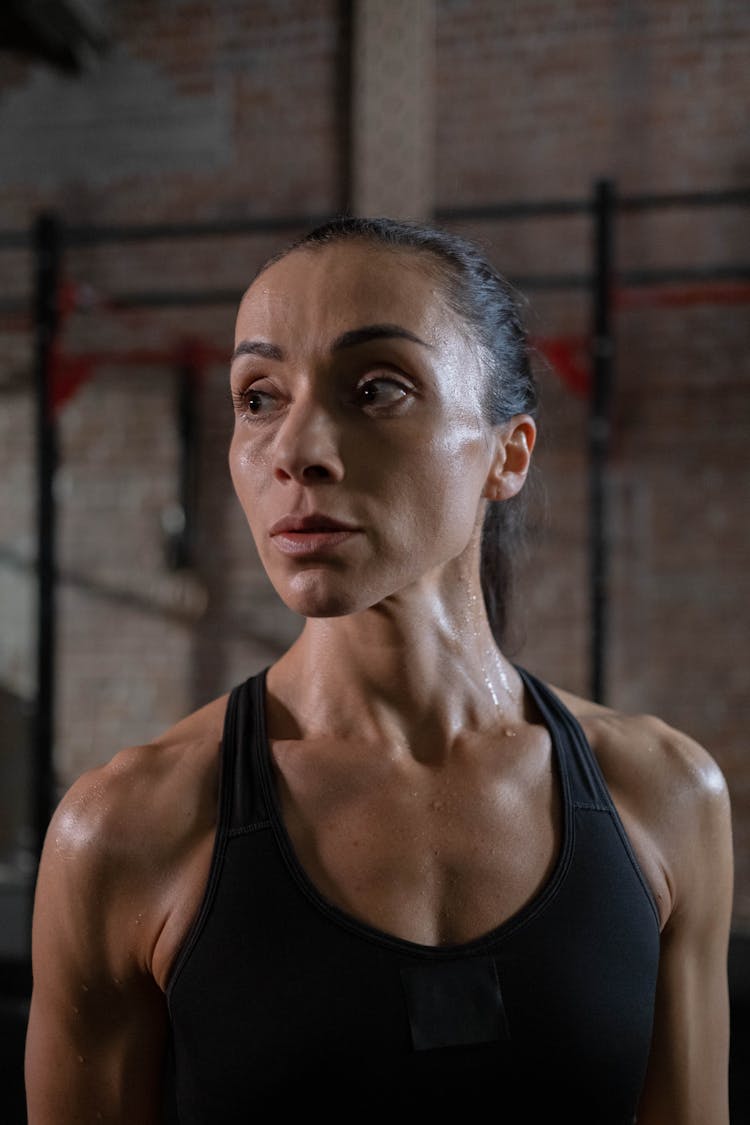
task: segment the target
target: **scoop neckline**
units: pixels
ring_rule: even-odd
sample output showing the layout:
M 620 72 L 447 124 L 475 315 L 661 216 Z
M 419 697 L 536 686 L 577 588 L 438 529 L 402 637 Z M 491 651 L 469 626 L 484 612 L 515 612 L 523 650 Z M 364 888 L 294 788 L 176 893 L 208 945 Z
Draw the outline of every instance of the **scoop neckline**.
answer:
M 267 666 L 258 674 L 256 684 L 256 747 L 260 768 L 260 778 L 268 808 L 271 826 L 289 871 L 300 889 L 322 914 L 349 931 L 371 942 L 422 957 L 436 959 L 453 959 L 485 952 L 487 947 L 507 938 L 528 924 L 546 909 L 555 897 L 565 877 L 572 857 L 574 828 L 569 773 L 565 754 L 560 743 L 562 724 L 549 725 L 547 711 L 524 669 L 516 665 L 527 695 L 531 698 L 549 735 L 559 788 L 562 811 L 562 829 L 560 846 L 551 872 L 536 894 L 518 910 L 489 930 L 468 941 L 435 946 L 412 941 L 382 929 L 350 913 L 329 900 L 317 887 L 300 860 L 284 821 L 280 798 L 277 790 L 272 753 L 267 727 Z

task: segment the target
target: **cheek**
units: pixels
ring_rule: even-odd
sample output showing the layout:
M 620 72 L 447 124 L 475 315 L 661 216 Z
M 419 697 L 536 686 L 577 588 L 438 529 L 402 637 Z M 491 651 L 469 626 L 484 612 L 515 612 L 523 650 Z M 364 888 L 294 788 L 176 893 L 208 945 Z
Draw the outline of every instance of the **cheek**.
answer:
M 228 458 L 230 473 L 235 489 L 239 493 L 247 469 L 249 465 L 249 459 L 246 448 L 235 430 L 229 448 Z
M 487 445 L 474 420 L 456 420 L 452 426 L 440 430 L 441 436 L 415 447 L 413 456 L 394 480 L 394 501 L 403 529 L 404 540 L 413 542 L 417 538 L 433 545 L 438 554 L 460 552 L 465 547 L 473 531 L 489 464 Z
M 262 536 L 258 521 L 261 511 L 261 505 L 259 501 L 265 490 L 264 483 L 266 476 L 263 465 L 259 460 L 254 446 L 244 438 L 241 432 L 235 433 L 230 444 L 228 456 L 228 465 L 235 494 L 242 510 L 258 552 L 262 552 Z
M 236 492 L 244 507 L 245 498 L 260 491 L 264 478 L 264 459 L 256 441 L 252 443 L 243 431 L 242 424 L 237 422 L 229 448 L 228 460 L 231 478 Z

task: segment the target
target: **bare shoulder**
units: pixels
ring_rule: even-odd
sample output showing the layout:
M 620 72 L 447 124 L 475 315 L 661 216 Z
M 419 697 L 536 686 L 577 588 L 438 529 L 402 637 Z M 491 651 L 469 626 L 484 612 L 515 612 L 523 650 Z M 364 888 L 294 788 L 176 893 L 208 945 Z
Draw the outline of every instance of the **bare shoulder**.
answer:
M 720 806 L 728 800 L 726 784 L 719 766 L 709 752 L 689 736 L 652 715 L 622 713 L 555 688 L 555 692 L 581 723 L 608 781 L 637 793 L 642 789 L 644 800 L 649 794 L 659 801 L 667 797 L 689 810 L 698 805 Z
M 221 734 L 227 696 L 223 696 L 187 717 L 150 744 L 121 750 L 109 763 L 86 772 L 69 788 L 54 814 L 47 835 L 40 869 L 35 910 L 35 939 L 38 945 L 46 939 L 45 931 L 61 911 L 78 930 L 74 938 L 84 946 L 95 915 L 106 922 L 100 933 L 100 954 L 109 961 L 125 958 L 150 974 L 161 934 L 170 925 L 184 898 L 185 876 L 196 854 L 210 850 L 216 815 Z
M 695 885 L 701 870 L 710 878 L 725 870 L 731 875 L 731 836 L 729 794 L 721 769 L 708 751 L 688 735 L 650 714 L 631 715 L 615 711 L 556 688 L 552 689 L 581 723 L 644 868 L 661 874 L 663 886 L 657 873 L 651 881 L 658 884 L 657 898 L 667 914 L 673 912 L 685 886 Z
M 49 834 L 54 836 L 55 850 L 70 854 L 115 853 L 120 860 L 128 852 L 135 854 L 146 847 L 152 861 L 161 853 L 166 854 L 205 816 L 208 808 L 214 816 L 221 728 L 226 701 L 225 695 L 184 719 L 151 743 L 122 750 L 103 766 L 89 770 L 77 779 L 64 796 L 52 820 Z

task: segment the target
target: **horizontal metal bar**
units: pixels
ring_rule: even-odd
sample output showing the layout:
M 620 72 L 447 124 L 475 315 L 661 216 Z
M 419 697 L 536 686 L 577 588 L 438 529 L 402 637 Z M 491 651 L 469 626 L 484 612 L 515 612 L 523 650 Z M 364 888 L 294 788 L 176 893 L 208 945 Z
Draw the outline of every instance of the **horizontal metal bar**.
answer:
M 103 243 L 118 242 L 137 242 L 141 241 L 265 234 L 269 234 L 298 229 L 303 231 L 318 225 L 330 219 L 331 215 L 303 215 L 299 216 L 237 219 L 199 222 L 151 224 L 140 226 L 103 226 L 99 227 L 71 226 L 64 229 L 64 241 L 67 246 L 86 246 Z
M 501 220 L 546 217 L 566 217 L 572 215 L 591 213 L 592 205 L 591 200 L 550 200 L 533 202 L 521 201 L 513 201 L 506 203 L 435 209 L 434 216 L 436 220 L 445 222 L 464 221 Z
M 750 204 L 750 188 L 713 191 L 655 194 L 637 194 L 620 197 L 617 202 L 618 209 L 628 211 L 659 209 L 725 206 L 744 206 Z
M 126 242 L 273 233 L 297 229 L 308 229 L 330 219 L 332 214 L 276 216 L 195 222 L 148 224 L 140 226 L 69 226 L 63 229 L 65 244 L 69 246 L 86 246 L 112 242 Z M 591 199 L 561 199 L 557 200 L 522 201 L 460 207 L 443 207 L 436 209 L 434 216 L 437 221 L 478 221 L 571 216 L 590 213 L 593 207 Z M 711 191 L 640 194 L 617 197 L 616 206 L 617 211 L 724 206 L 741 206 L 750 204 L 750 188 Z M 31 246 L 31 234 L 25 230 L 0 231 L 0 250 L 25 249 Z
M 28 297 L 16 297 L 0 298 L 0 315 L 14 315 L 31 314 L 31 307 L 33 298 L 30 294 Z
M 715 265 L 703 267 L 683 267 L 631 270 L 618 271 L 616 277 L 618 285 L 625 287 L 635 287 L 719 281 L 750 281 L 750 265 L 738 263 L 729 265 Z
M 516 288 L 522 291 L 540 290 L 557 291 L 580 290 L 588 290 L 592 284 L 592 278 L 590 274 L 552 274 L 548 275 L 506 275 L 508 281 Z
M 467 221 L 508 220 L 530 218 L 559 217 L 593 213 L 593 202 L 587 198 L 582 200 L 512 201 L 506 203 L 450 208 L 440 208 L 435 211 L 435 219 L 442 221 Z M 684 208 L 722 206 L 742 206 L 750 204 L 750 189 L 728 189 L 720 191 L 692 192 L 655 194 L 639 194 L 617 197 L 613 204 L 615 211 L 633 211 L 653 209 Z
M 0 231 L 0 250 L 31 249 L 33 242 L 32 232 L 28 230 L 8 230 L 6 231 Z

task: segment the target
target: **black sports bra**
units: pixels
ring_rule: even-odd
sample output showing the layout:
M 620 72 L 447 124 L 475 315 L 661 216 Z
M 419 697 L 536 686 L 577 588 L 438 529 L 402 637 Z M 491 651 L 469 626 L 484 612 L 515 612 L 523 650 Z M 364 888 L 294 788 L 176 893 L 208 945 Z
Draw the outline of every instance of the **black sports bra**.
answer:
M 348 915 L 321 897 L 298 862 L 280 815 L 265 725 L 265 671 L 231 692 L 224 727 L 218 828 L 209 878 L 202 906 L 172 971 L 168 989 L 171 1034 L 165 1093 L 171 1119 L 183 1125 L 238 1125 L 265 1109 L 318 1112 L 333 1120 L 375 1112 L 479 1113 L 491 1106 L 499 1121 L 524 1123 L 574 1119 L 578 1125 L 632 1125 L 649 1055 L 659 951 L 659 917 L 595 758 L 578 722 L 544 683 L 518 669 L 553 739 L 563 810 L 562 843 L 554 870 L 538 896 L 487 935 L 459 945 L 428 947 L 394 937 Z

